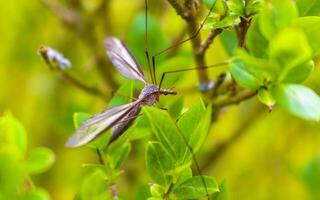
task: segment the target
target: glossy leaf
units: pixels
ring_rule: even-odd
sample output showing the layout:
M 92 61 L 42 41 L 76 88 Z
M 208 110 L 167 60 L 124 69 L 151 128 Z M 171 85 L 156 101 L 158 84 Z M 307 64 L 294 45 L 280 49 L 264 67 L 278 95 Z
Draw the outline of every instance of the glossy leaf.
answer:
M 206 196 L 206 190 L 207 190 L 209 194 L 216 193 L 214 192 L 219 192 L 218 184 L 216 182 L 214 178 L 207 176 L 203 176 L 203 178 L 205 182 L 206 188 L 204 185 L 201 177 L 199 176 L 195 176 L 176 186 L 173 190 L 173 194 L 179 199 L 198 199 L 202 198 Z
M 221 42 L 223 45 L 225 49 L 228 54 L 228 55 L 233 56 L 237 47 L 237 37 L 235 29 L 230 29 L 232 30 L 225 30 L 221 33 L 219 37 Z
M 120 147 L 111 152 L 109 152 L 112 158 L 113 163 L 112 163 L 114 168 L 117 169 L 120 167 L 120 166 L 128 156 L 131 150 L 131 144 L 129 143 L 125 143 Z
M 53 152 L 49 149 L 44 147 L 39 147 L 34 149 L 32 149 L 27 158 L 27 171 L 32 174 L 37 174 L 42 173 L 49 169 L 53 164 L 55 160 L 55 156 Z
M 202 100 L 199 100 L 198 102 L 181 116 L 178 122 L 178 125 L 180 129 L 185 136 L 189 144 L 193 149 L 194 152 L 197 152 L 204 142 L 207 136 L 209 128 L 211 121 L 211 109 L 206 109 L 204 104 Z M 187 151 L 191 151 L 188 148 Z
M 238 60 L 234 60 L 229 66 L 229 69 L 233 77 L 239 85 L 245 88 L 256 89 L 263 85 L 263 79 L 261 74 L 262 73 L 257 70 L 251 67 L 245 65 L 242 61 Z
M 320 121 L 320 98 L 315 92 L 308 88 L 304 86 L 295 84 L 280 84 L 275 86 L 272 90 L 272 94 L 281 107 L 282 107 L 294 115 L 303 118 L 307 120 L 311 120 Z
M 153 180 L 157 183 L 164 186 L 167 186 L 170 180 L 170 177 L 168 177 L 167 173 L 175 167 L 175 161 L 174 159 L 166 149 L 158 142 L 149 142 L 146 152 L 146 165 L 148 173 Z
M 282 82 L 291 83 L 299 83 L 303 81 L 308 78 L 311 73 L 313 72 L 315 65 L 313 60 L 309 60 L 309 61 L 301 65 L 297 66 L 293 68 L 288 72 L 286 76 L 283 80 Z
M 276 101 L 270 92 L 270 91 L 265 88 L 260 88 L 258 91 L 258 99 L 264 104 L 270 108 L 268 109 L 272 109 L 272 108 L 276 102 Z
M 184 157 L 184 154 L 186 146 L 184 141 L 175 123 L 171 118 L 168 112 L 152 107 L 145 107 L 144 106 L 143 111 L 147 116 L 149 120 L 149 122 L 152 128 L 153 133 L 156 138 L 163 146 L 166 150 L 174 159 L 178 161 L 182 161 Z
M 267 57 L 267 53 L 266 51 L 269 44 L 267 39 L 265 38 L 261 32 L 259 23 L 260 23 L 259 17 L 255 19 L 254 19 L 249 28 L 247 33 L 246 40 L 246 44 L 249 50 L 252 55 L 260 58 L 264 58 Z

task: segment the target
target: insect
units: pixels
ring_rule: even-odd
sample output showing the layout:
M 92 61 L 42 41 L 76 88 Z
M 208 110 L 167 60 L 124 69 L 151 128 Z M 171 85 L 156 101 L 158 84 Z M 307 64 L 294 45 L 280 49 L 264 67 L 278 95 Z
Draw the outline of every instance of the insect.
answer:
M 151 76 L 151 83 L 148 82 L 144 73 L 130 51 L 122 41 L 114 37 L 109 37 L 105 39 L 105 44 L 106 52 L 110 60 L 119 72 L 124 76 L 130 79 L 140 81 L 144 83 L 144 87 L 141 91 L 137 100 L 131 103 L 111 108 L 106 110 L 100 114 L 95 115 L 83 123 L 80 127 L 69 139 L 66 144 L 67 147 L 78 147 L 86 144 L 93 140 L 102 133 L 112 128 L 112 133 L 109 144 L 114 141 L 126 131 L 130 125 L 140 113 L 142 105 L 154 106 L 159 100 L 160 95 L 177 95 L 176 91 L 169 89 L 165 89 L 161 88 L 164 78 L 166 74 L 192 70 L 202 70 L 213 67 L 220 66 L 221 63 L 213 65 L 194 68 L 190 68 L 170 71 L 163 73 L 159 85 L 157 85 L 155 70 L 155 57 L 156 57 L 163 53 L 197 37 L 205 22 L 214 8 L 215 1 L 200 26 L 193 36 L 187 39 L 181 41 L 159 52 L 152 56 L 152 69 L 148 49 L 148 0 L 145 0 L 145 19 L 146 55 L 148 61 L 148 65 Z
M 76 147 L 84 145 L 95 139 L 99 135 L 110 128 L 112 128 L 112 134 L 109 143 L 110 143 L 117 139 L 129 126 L 138 115 L 140 113 L 142 105 L 154 106 L 159 100 L 159 95 L 177 95 L 176 91 L 169 89 L 161 89 L 158 85 L 148 82 L 141 68 L 129 50 L 122 41 L 114 37 L 105 38 L 105 45 L 107 54 L 118 71 L 127 78 L 140 81 L 144 83 L 144 87 L 136 101 L 123 105 L 114 107 L 94 116 L 83 123 L 81 126 L 71 137 L 65 145 L 69 147 Z

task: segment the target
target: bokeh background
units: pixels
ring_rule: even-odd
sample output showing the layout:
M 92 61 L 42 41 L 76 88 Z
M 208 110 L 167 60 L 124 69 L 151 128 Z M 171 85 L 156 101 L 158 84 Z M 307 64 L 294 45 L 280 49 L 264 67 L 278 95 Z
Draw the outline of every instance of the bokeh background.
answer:
M 0 8 L 0 111 L 1 115 L 8 110 L 23 124 L 27 132 L 28 149 L 39 146 L 50 147 L 56 155 L 56 160 L 52 168 L 42 175 L 31 176 L 35 183 L 48 191 L 52 199 L 64 200 L 72 199 L 79 189 L 81 181 L 87 172 L 81 165 L 85 162 L 97 162 L 97 156 L 87 148 L 69 149 L 63 145 L 74 130 L 72 118 L 74 112 L 98 113 L 106 107 L 108 101 L 80 90 L 63 79 L 56 72 L 49 70 L 36 51 L 40 45 L 48 45 L 61 51 L 74 64 L 69 72 L 87 84 L 101 88 L 108 97 L 124 80 L 108 62 L 102 51 L 104 35 L 113 35 L 125 41 L 146 71 L 147 67 L 144 55 L 144 0 L 111 0 L 106 4 L 101 0 L 66 0 L 61 2 L 70 8 L 79 11 L 83 17 L 83 23 L 76 27 L 72 27 L 67 23 L 63 23 L 52 9 L 62 10 L 50 0 L 43 1 L 37 0 L 30 1 L 13 0 L 2 2 Z M 198 156 L 200 165 L 205 165 L 203 172 L 215 176 L 219 182 L 225 180 L 230 194 L 230 199 L 320 199 L 320 123 L 304 121 L 293 116 L 276 107 L 271 113 L 254 98 L 246 102 L 223 109 L 218 120 L 212 127 L 207 142 Z M 166 1 L 150 0 L 150 35 L 151 51 L 161 50 L 183 34 L 184 23 Z M 158 63 L 158 72 L 193 65 L 189 43 L 172 55 L 160 57 Z M 187 73 L 174 86 L 184 100 L 184 107 L 188 109 L 200 96 L 196 89 L 197 79 L 194 73 Z M 143 149 L 136 159 L 137 153 L 131 155 L 124 165 L 125 174 L 134 174 L 136 169 L 141 176 L 141 182 L 149 180 L 143 170 L 134 167 L 135 162 L 143 163 Z M 216 63 L 229 57 L 218 39 L 207 53 L 207 63 Z M 320 94 L 320 71 L 318 65 L 313 74 L 305 83 Z M 211 152 L 216 151 L 220 144 L 229 140 L 227 146 L 223 147 L 219 155 L 211 159 Z M 224 68 L 210 70 L 210 77 L 214 79 Z M 133 192 L 137 185 L 126 185 L 124 191 Z M 50 8 L 43 2 L 49 2 Z M 131 179 L 128 175 L 123 177 Z M 202 34 L 206 34 L 205 29 Z M 132 183 L 140 182 L 136 180 Z

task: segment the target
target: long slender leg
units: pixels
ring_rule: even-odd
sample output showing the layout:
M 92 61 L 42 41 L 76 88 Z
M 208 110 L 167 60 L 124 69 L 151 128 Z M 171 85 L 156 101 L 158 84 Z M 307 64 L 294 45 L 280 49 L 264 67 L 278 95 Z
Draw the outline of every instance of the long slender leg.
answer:
M 181 45 L 191 40 L 192 40 L 198 36 L 205 23 L 209 17 L 211 13 L 212 12 L 216 2 L 215 0 L 214 2 L 210 8 L 208 13 L 205 17 L 201 23 L 199 27 L 194 34 L 190 37 L 168 47 L 152 55 L 152 66 L 154 74 L 156 74 L 155 70 L 156 66 L 156 57 L 157 57 L 166 52 L 174 48 L 176 48 Z
M 161 87 L 164 79 L 167 74 L 169 74 L 183 72 L 197 70 L 204 70 L 217 67 L 223 66 L 229 64 L 230 62 L 228 60 L 220 63 L 218 63 L 211 65 L 210 65 L 199 67 L 194 67 L 182 69 L 169 71 L 165 72 L 163 72 L 160 80 L 159 87 L 159 91 Z
M 145 0 L 145 43 L 146 41 L 145 46 L 145 52 L 148 64 L 148 67 L 151 78 L 152 83 L 155 84 L 156 84 L 155 76 L 155 72 L 152 70 L 151 65 L 149 53 L 149 46 L 148 29 L 148 0 Z

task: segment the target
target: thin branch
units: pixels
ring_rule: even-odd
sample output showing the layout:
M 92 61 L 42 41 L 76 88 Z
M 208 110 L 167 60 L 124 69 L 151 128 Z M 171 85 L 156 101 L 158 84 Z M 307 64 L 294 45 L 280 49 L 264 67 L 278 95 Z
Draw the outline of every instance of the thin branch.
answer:
M 206 53 L 205 52 L 210 46 L 213 42 L 216 37 L 221 33 L 222 33 L 223 29 L 215 29 L 213 30 L 212 30 L 207 38 L 202 44 L 199 50 L 201 54 L 202 53 Z
M 237 104 L 252 97 L 256 95 L 256 91 L 254 90 L 244 89 L 239 91 L 238 91 L 233 95 L 227 94 L 223 95 L 219 95 L 212 99 L 210 102 L 212 105 L 212 106 L 221 107 L 234 104 Z
M 93 54 L 97 64 L 97 68 L 105 83 L 113 89 L 117 88 L 117 84 L 114 79 L 111 73 L 113 69 L 110 63 L 107 62 L 104 55 L 104 52 L 101 47 L 102 41 L 99 40 L 92 29 L 92 28 L 96 26 L 95 21 L 89 19 L 84 19 L 80 12 L 66 8 L 63 4 L 56 0 L 42 0 L 42 3 L 50 9 L 59 18 L 62 23 L 66 24 L 69 29 L 73 32 L 86 44 Z M 106 10 L 108 8 L 107 4 L 103 4 Z M 108 24 L 107 21 L 103 23 Z M 99 9 L 98 12 L 102 12 Z
M 63 79 L 64 80 L 78 88 L 83 91 L 89 94 L 100 97 L 104 99 L 110 99 L 110 97 L 109 97 L 100 90 L 100 89 L 87 85 L 83 82 L 70 74 L 63 70 L 59 70 L 60 74 Z

